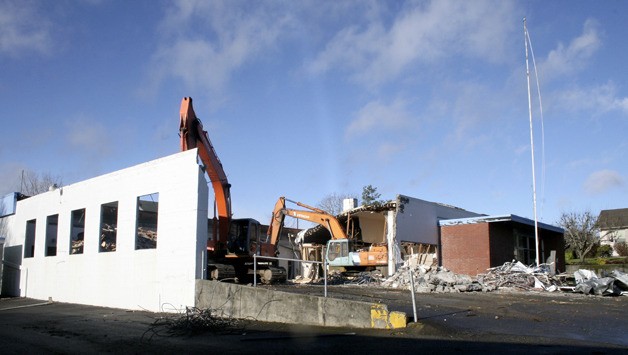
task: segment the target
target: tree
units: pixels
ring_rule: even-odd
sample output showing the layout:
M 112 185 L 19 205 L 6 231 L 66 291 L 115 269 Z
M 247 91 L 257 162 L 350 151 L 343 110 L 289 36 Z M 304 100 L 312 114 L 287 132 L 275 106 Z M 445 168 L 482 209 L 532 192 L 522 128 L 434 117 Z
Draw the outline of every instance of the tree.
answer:
M 599 225 L 597 217 L 588 211 L 581 213 L 572 212 L 562 214 L 558 223 L 565 231 L 564 235 L 567 246 L 573 250 L 583 263 L 585 258 L 585 257 L 593 247 L 599 243 L 599 239 L 598 235 L 599 231 Z
M 62 180 L 60 176 L 54 176 L 49 173 L 44 173 L 40 174 L 29 170 L 25 170 L 22 172 L 22 176 L 21 185 L 19 191 L 23 194 L 29 196 L 33 196 L 47 191 L 53 186 L 62 186 Z
M 384 200 L 380 200 L 381 194 L 377 192 L 377 188 L 372 186 L 373 185 L 368 185 L 363 187 L 362 196 L 362 205 L 384 204 Z
M 332 193 L 325 197 L 315 206 L 333 215 L 339 215 L 343 210 L 343 200 L 349 198 L 356 198 L 352 195 L 347 193 L 344 194 Z

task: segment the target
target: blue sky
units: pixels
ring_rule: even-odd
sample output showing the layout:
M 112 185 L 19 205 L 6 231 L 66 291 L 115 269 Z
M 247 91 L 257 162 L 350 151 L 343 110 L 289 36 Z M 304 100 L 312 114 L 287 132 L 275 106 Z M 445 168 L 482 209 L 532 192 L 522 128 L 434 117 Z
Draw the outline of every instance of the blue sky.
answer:
M 400 194 L 453 205 L 479 213 L 533 216 L 531 162 L 523 26 L 525 16 L 539 72 L 544 121 L 542 138 L 538 100 L 533 92 L 538 211 L 539 220 L 554 224 L 562 212 L 609 209 L 628 207 L 628 45 L 625 21 L 628 3 L 623 1 L 372 1 L 122 1 L 94 0 L 24 1 L 0 0 L 0 112 L 2 139 L 0 146 L 0 195 L 18 189 L 21 169 L 60 176 L 68 184 L 178 152 L 178 111 L 182 97 L 191 96 L 231 182 L 235 218 L 253 217 L 265 223 L 279 195 L 314 205 L 331 193 L 360 195 L 363 186 L 371 184 L 388 200 Z

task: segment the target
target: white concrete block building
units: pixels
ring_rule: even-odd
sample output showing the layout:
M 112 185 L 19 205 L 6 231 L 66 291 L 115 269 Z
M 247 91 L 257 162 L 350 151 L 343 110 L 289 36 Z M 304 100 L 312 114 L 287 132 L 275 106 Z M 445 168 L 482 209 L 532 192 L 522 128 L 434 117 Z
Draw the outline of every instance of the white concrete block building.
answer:
M 206 244 L 208 205 L 208 187 L 201 168 L 197 162 L 197 150 L 193 149 L 50 191 L 18 201 L 11 198 L 4 198 L 0 207 L 0 237 L 5 237 L 2 276 L 2 294 L 46 300 L 50 298 L 56 301 L 130 309 L 146 309 L 152 311 L 171 311 L 195 304 L 195 279 L 205 279 L 204 259 Z

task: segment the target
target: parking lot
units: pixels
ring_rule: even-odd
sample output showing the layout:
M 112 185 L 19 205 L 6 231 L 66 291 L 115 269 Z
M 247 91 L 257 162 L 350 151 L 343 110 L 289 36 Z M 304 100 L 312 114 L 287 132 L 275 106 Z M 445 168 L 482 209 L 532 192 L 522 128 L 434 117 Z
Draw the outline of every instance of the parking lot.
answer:
M 222 353 L 308 353 L 356 351 L 400 351 L 479 352 L 492 351 L 522 353 L 534 352 L 553 353 L 571 352 L 584 353 L 622 353 L 628 345 L 628 297 L 598 297 L 568 294 L 499 293 L 417 294 L 418 319 L 405 329 L 385 330 L 322 328 L 257 322 L 253 320 L 237 321 L 217 330 L 194 328 L 172 331 L 163 326 L 163 319 L 174 319 L 180 315 L 154 313 L 59 303 L 20 298 L 2 299 L 0 303 L 0 345 L 4 353 L 44 352 L 49 353 L 97 353 L 199 352 L 218 351 Z M 407 291 L 338 286 L 331 286 L 330 296 L 386 302 L 391 309 L 405 311 L 412 317 L 413 312 L 411 298 Z M 317 286 L 293 287 L 289 292 L 317 293 L 323 290 Z M 285 289 L 291 286 L 265 286 Z

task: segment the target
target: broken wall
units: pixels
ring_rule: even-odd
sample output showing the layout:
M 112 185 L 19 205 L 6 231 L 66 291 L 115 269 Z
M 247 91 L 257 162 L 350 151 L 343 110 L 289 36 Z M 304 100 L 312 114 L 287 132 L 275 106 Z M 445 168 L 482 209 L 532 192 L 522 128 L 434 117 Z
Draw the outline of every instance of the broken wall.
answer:
M 396 238 L 399 243 L 404 241 L 417 243 L 439 245 L 439 230 L 438 221 L 442 219 L 453 219 L 480 216 L 479 214 L 455 207 L 422 200 L 402 195 L 397 195 L 396 223 Z
M 18 202 L 16 212 L 10 224 L 5 247 L 19 252 L 5 253 L 3 263 L 12 266 L 12 285 L 5 290 L 10 294 L 44 300 L 50 298 L 57 301 L 119 308 L 173 311 L 177 308 L 194 305 L 195 280 L 204 276 L 208 187 L 197 161 L 197 151 L 194 149 L 49 191 Z M 157 244 L 155 249 L 136 249 L 138 197 L 159 192 Z M 117 202 L 116 246 L 115 251 L 101 252 L 100 248 L 101 218 L 101 205 Z M 79 209 L 85 209 L 83 254 L 70 254 L 71 213 Z M 53 215 L 58 215 L 56 255 L 46 256 L 46 219 Z M 25 257 L 26 222 L 35 220 L 34 252 L 32 257 Z M 168 308 L 161 307 L 168 303 Z
M 376 212 L 359 212 L 353 216 L 359 218 L 362 240 L 366 243 L 386 243 L 386 217 L 384 214 Z

